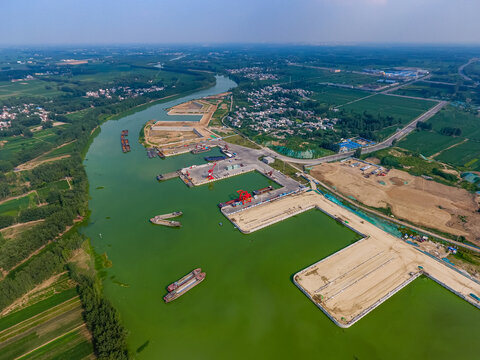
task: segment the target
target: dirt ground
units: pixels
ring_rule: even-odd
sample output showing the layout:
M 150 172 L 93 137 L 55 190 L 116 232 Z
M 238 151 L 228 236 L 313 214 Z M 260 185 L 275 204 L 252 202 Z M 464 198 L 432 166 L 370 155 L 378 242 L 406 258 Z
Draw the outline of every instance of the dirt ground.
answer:
M 5 239 L 12 239 L 16 237 L 23 232 L 28 230 L 40 223 L 41 223 L 46 220 L 42 219 L 39 219 L 41 220 L 36 220 L 25 223 L 21 223 L 12 225 L 8 227 L 1 229 L 0 231 Z
M 403 171 L 393 169 L 385 176 L 370 175 L 367 179 L 360 169 L 363 165 L 351 167 L 349 162 L 324 163 L 314 167 L 311 172 L 312 176 L 325 183 L 336 188 L 341 193 L 371 207 L 384 208 L 390 208 L 393 215 L 399 219 L 405 220 L 417 225 L 435 229 L 458 236 L 463 235 L 470 241 L 480 244 L 480 215 L 477 211 L 479 207 L 478 198 L 465 190 L 444 185 L 436 182 L 413 176 Z M 364 173 L 370 173 L 374 168 L 370 168 Z
M 154 124 L 152 120 L 144 129 L 145 139 L 146 143 L 155 146 L 159 146 L 166 155 L 169 153 L 169 147 L 174 147 L 194 144 L 203 142 L 210 139 L 210 135 L 215 135 L 207 129 L 211 119 L 221 101 L 219 99 L 215 105 L 205 100 L 193 100 L 188 102 L 177 105 L 169 109 L 168 114 L 173 116 L 178 115 L 202 115 L 201 120 L 197 122 L 185 121 L 159 121 Z M 185 131 L 173 131 L 171 127 L 180 127 L 185 128 Z M 198 132 L 201 136 L 196 135 L 194 131 Z M 162 126 L 166 129 L 162 131 Z
M 25 294 L 16 300 L 11 304 L 5 308 L 0 312 L 0 316 L 4 316 L 14 311 L 16 311 L 24 307 L 29 303 L 31 298 L 35 296 L 39 296 L 42 291 L 48 288 L 56 282 L 64 273 L 61 273 L 54 275 L 48 279 L 41 283 Z M 73 287 L 73 282 L 72 285 Z

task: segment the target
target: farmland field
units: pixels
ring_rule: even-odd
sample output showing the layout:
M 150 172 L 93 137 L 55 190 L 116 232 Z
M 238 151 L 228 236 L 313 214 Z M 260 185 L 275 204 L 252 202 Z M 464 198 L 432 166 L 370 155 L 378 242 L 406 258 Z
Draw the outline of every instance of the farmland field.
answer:
M 50 149 L 52 145 L 54 145 L 59 137 L 56 132 L 59 128 L 63 128 L 70 125 L 66 124 L 58 127 L 39 131 L 34 133 L 33 137 L 29 138 L 22 136 L 13 136 L 2 138 L 2 141 L 6 141 L 3 146 L 0 152 L 0 160 L 11 160 L 14 155 L 21 159 L 22 152 L 35 148 L 38 149 L 38 155 Z
M 57 301 L 64 299 L 51 297 L 42 302 L 12 314 L 0 320 L 0 359 L 29 358 L 35 354 L 35 358 L 46 358 L 50 359 L 61 356 L 57 358 L 79 359 L 91 354 L 93 350 L 88 340 L 88 334 L 85 330 L 82 315 L 83 310 L 78 297 L 71 297 L 73 290 L 67 290 L 66 298 L 68 299 L 54 305 L 53 300 Z M 62 356 L 63 352 L 72 352 L 70 356 Z
M 41 198 L 44 199 L 48 196 L 49 192 L 53 190 L 64 190 L 69 189 L 69 187 L 68 182 L 64 179 L 54 182 L 50 183 L 38 190 L 38 193 Z
M 294 66 L 289 66 L 280 70 L 281 78 L 279 82 L 285 81 L 297 81 L 314 79 L 318 82 L 327 82 L 348 85 L 360 85 L 376 83 L 379 77 L 368 75 L 352 73 L 343 71 L 341 72 L 335 73 L 328 70 L 308 67 Z
M 460 128 L 463 131 L 460 137 L 464 137 L 480 141 L 480 116 L 475 115 L 471 113 L 460 110 L 451 106 L 441 111 L 435 116 L 428 121 L 428 122 L 432 123 L 434 130 L 439 131 L 443 128 L 446 127 Z
M 470 140 L 458 146 L 451 149 L 447 150 L 438 156 L 437 160 L 451 164 L 451 165 L 464 167 L 470 170 L 480 171 L 480 142 Z
M 380 114 L 387 117 L 389 115 L 400 119 L 403 125 L 411 121 L 435 105 L 432 101 L 412 99 L 379 94 L 372 97 L 344 106 L 343 109 L 359 113 L 367 112 L 373 114 Z
M 403 140 L 398 143 L 398 146 L 403 148 L 409 150 L 420 153 L 425 156 L 431 156 L 455 144 L 462 142 L 463 140 L 456 137 L 442 135 L 436 132 L 426 131 L 415 131 Z
M 0 82 L 0 99 L 15 96 L 33 96 L 52 97 L 57 96 L 62 94 L 62 91 L 57 90 L 56 86 L 53 86 L 48 82 L 40 80 L 28 80 L 30 81 L 8 82 L 4 81 Z
M 30 207 L 36 206 L 38 199 L 37 194 L 33 193 L 26 196 L 16 199 L 8 201 L 0 205 L 0 215 L 4 215 L 17 216 L 20 210 L 26 209 Z
M 312 86 L 307 87 L 310 90 L 314 90 L 315 92 L 312 98 L 322 103 L 326 103 L 332 105 L 342 105 L 369 95 L 369 93 L 360 90 L 348 89 L 341 88 L 322 85 L 318 85 L 314 87 Z
M 438 84 L 419 82 L 415 83 L 407 86 L 394 91 L 394 94 L 397 94 L 409 96 L 425 97 L 442 99 L 447 98 L 455 93 L 455 86 L 442 84 Z

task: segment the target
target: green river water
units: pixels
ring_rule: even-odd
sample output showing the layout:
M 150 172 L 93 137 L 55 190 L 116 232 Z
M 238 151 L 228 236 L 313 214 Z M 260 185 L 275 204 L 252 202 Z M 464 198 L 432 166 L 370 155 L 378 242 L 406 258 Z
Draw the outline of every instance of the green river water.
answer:
M 177 100 L 155 105 L 121 119 L 106 122 L 92 144 L 85 159 L 91 194 L 90 208 L 92 212 L 89 225 L 84 230 L 98 253 L 106 253 L 114 265 L 105 272 L 104 291 L 119 311 L 129 333 L 129 346 L 136 359 L 291 359 L 303 357 L 326 359 L 471 359 L 479 357 L 480 311 L 427 278 L 419 278 L 350 328 L 342 329 L 333 324 L 292 282 L 292 274 L 356 241 L 357 235 L 320 212 L 313 210 L 249 235 L 242 235 L 220 212 L 217 203 L 233 198 L 237 189 L 253 190 L 268 185 L 270 181 L 260 174 L 252 173 L 196 188 L 187 188 L 178 178 L 159 184 L 155 179 L 156 174 L 203 162 L 203 155 L 186 154 L 164 160 L 147 158 L 145 150 L 137 141 L 139 132 L 145 122 L 151 119 L 165 119 L 164 108 L 195 98 L 225 91 L 235 84 L 229 80 L 218 76 L 217 86 Z M 185 295 L 169 304 L 163 302 L 166 286 L 197 267 L 201 267 L 207 274 L 206 280 Z M 183 211 L 182 228 L 177 229 L 151 225 L 148 220 L 151 216 L 178 210 Z M 132 152 L 123 155 L 120 146 L 120 132 L 128 128 Z

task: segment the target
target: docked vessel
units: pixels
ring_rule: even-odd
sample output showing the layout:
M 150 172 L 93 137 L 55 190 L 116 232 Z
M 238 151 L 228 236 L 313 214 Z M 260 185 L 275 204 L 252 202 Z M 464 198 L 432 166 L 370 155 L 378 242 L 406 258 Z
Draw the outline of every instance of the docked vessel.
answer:
M 224 160 L 227 158 L 224 156 L 211 156 L 209 157 L 205 157 L 204 159 L 208 162 Z
M 181 227 L 181 223 L 177 221 L 174 221 L 166 220 L 172 218 L 177 217 L 183 214 L 181 211 L 176 211 L 178 212 L 173 212 L 168 214 L 158 215 L 150 219 L 150 222 L 157 225 L 162 225 L 172 227 Z
M 167 287 L 168 293 L 163 299 L 167 303 L 172 301 L 183 295 L 201 282 L 205 279 L 206 273 L 202 272 L 201 268 L 197 268 L 177 281 L 171 284 Z
M 255 195 L 259 195 L 269 192 L 273 190 L 273 187 L 271 186 L 270 186 L 257 190 L 253 191 L 254 196 Z
M 210 151 L 212 149 L 209 147 L 200 147 L 202 148 L 198 148 L 191 150 L 192 155 L 193 154 L 198 154 Z

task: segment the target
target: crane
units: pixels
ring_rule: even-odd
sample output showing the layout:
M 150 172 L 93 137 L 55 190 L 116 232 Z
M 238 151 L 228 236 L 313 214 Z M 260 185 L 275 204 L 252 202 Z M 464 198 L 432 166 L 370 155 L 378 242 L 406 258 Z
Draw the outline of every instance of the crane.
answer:
M 213 173 L 214 170 L 217 164 L 218 163 L 214 163 L 213 167 L 210 169 L 208 171 L 207 179 L 210 180 L 214 180 Z
M 252 195 L 246 191 L 242 190 L 238 190 L 237 192 L 239 195 L 238 201 L 240 201 L 243 203 L 241 204 L 250 203 L 252 200 Z

